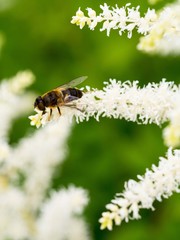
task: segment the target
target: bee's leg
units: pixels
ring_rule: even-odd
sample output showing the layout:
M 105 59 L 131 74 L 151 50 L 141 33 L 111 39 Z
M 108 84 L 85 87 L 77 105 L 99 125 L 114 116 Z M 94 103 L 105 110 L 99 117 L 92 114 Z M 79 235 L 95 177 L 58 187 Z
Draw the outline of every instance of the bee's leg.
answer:
M 83 110 L 75 106 L 72 108 L 76 108 L 75 109 L 81 112 L 83 112 Z
M 52 114 L 52 108 L 50 108 L 50 113 L 49 114 L 48 121 L 50 121 Z
M 59 107 L 57 107 L 60 117 L 61 116 L 61 112 Z
M 81 112 L 83 112 L 83 110 L 79 108 L 74 104 L 69 104 L 64 106 L 68 107 L 73 108 Z
M 75 100 L 78 100 L 79 98 L 79 97 L 68 95 L 67 95 L 64 100 L 65 106 L 73 108 L 78 110 L 82 112 L 83 112 L 83 110 L 76 107 L 76 104 L 71 103 L 72 102 Z M 69 104 L 70 102 L 71 104 Z

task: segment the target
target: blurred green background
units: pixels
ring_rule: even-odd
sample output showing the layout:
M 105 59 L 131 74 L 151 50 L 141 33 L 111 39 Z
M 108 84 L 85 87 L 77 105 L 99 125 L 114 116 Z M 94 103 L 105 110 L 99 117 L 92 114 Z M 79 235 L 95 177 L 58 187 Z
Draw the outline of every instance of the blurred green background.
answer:
M 171 57 L 149 56 L 136 50 L 136 46 L 140 36 L 134 31 L 132 39 L 128 39 L 125 33 L 121 38 L 116 31 L 112 31 L 110 37 L 107 37 L 105 32 L 99 32 L 100 26 L 93 32 L 86 27 L 82 30 L 70 23 L 72 17 L 80 5 L 83 12 L 86 7 L 91 7 L 100 12 L 99 5 L 105 1 L 81 0 L 70 0 L 66 1 L 54 0 L 0 0 L 0 45 L 4 44 L 0 50 L 0 79 L 11 77 L 21 70 L 30 69 L 36 75 L 36 81 L 31 89 L 40 94 L 72 79 L 86 74 L 89 78 L 82 85 L 89 85 L 93 87 L 102 88 L 103 82 L 112 77 L 123 81 L 128 80 L 139 80 L 141 86 L 149 82 L 159 82 L 162 78 L 179 83 L 179 77 L 180 57 Z M 68 142 L 69 153 L 65 162 L 56 172 L 53 182 L 54 189 L 73 183 L 89 190 L 90 202 L 85 213 L 85 218 L 89 225 L 91 236 L 96 240 L 132 240 L 148 240 L 153 238 L 172 239 L 177 239 L 179 235 L 180 212 L 179 195 L 175 193 L 170 199 L 154 204 L 157 211 L 141 210 L 142 219 L 138 221 L 132 221 L 128 223 L 123 223 L 121 227 L 115 227 L 112 232 L 99 230 L 98 220 L 105 209 L 105 205 L 113 198 L 116 192 L 123 192 L 124 182 L 130 179 L 136 179 L 137 174 L 144 174 L 146 167 L 150 168 L 152 163 L 157 164 L 159 156 L 164 156 L 166 150 L 161 136 L 162 129 L 154 125 L 145 126 L 130 122 L 101 118 L 99 123 L 94 120 L 75 125 Z M 29 125 L 27 115 L 15 122 L 10 134 L 10 143 L 15 144 L 23 135 L 36 130 Z M 149 6 L 147 1 L 132 1 L 133 6 L 140 4 L 143 13 Z M 127 1 L 106 0 L 106 4 L 123 6 Z M 165 0 L 154 7 L 159 8 L 164 5 Z

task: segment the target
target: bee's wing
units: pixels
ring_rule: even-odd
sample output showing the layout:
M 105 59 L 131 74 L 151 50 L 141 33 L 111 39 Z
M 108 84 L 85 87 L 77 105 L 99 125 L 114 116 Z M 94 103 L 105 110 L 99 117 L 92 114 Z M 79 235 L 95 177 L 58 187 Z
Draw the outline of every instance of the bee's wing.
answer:
M 64 88 L 75 87 L 76 86 L 83 82 L 86 78 L 87 80 L 87 76 L 84 76 L 77 78 L 65 84 L 59 86 L 55 89 Z

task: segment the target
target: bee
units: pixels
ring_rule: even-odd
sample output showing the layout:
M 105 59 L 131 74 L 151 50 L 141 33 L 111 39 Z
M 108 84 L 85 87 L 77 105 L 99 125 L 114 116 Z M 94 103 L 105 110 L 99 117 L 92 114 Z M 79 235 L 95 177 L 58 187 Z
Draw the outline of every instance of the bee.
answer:
M 50 116 L 51 118 L 53 108 L 57 108 L 60 116 L 61 114 L 61 112 L 60 107 L 63 106 L 72 107 L 77 109 L 79 110 L 81 109 L 76 108 L 76 106 L 72 104 L 68 104 L 82 97 L 83 96 L 83 92 L 75 87 L 76 86 L 83 82 L 87 77 L 88 76 L 83 76 L 78 78 L 77 78 L 69 82 L 54 89 L 50 91 L 49 91 L 41 96 L 38 96 L 35 100 L 34 104 L 34 108 L 38 108 L 37 109 L 42 111 L 42 115 L 46 113 L 46 108 L 50 108 Z

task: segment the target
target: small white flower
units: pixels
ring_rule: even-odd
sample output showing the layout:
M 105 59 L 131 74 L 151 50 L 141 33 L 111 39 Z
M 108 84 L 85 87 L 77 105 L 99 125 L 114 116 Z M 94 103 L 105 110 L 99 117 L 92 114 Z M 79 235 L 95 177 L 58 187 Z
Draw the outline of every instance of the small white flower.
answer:
M 108 8 L 110 8 L 105 2 L 104 5 L 100 5 L 100 7 L 102 10 L 103 12 L 99 15 L 102 17 L 107 19 L 111 19 L 112 15 L 112 11 Z
M 83 11 L 81 11 L 80 7 L 76 13 L 76 16 L 73 16 L 72 20 L 71 21 L 72 24 L 75 24 L 79 26 L 81 30 L 85 25 L 86 23 L 88 24 L 89 22 L 87 17 L 85 17 Z
M 37 114 L 27 117 L 32 121 L 29 123 L 33 126 L 36 126 L 38 129 L 42 124 L 41 120 L 42 122 L 42 112 L 39 111 Z
M 100 229 L 102 230 L 106 228 L 109 230 L 112 230 L 113 224 L 113 216 L 111 212 L 105 212 L 101 215 L 103 216 L 99 219 L 99 221 L 101 224 L 101 225 Z
M 90 17 L 91 18 L 95 18 L 96 16 L 96 12 L 91 8 L 87 8 L 89 18 Z
M 140 219 L 141 217 L 139 214 L 139 206 L 137 202 L 136 202 L 132 203 L 132 204 L 129 208 L 130 215 L 131 213 L 132 215 L 132 219 Z

